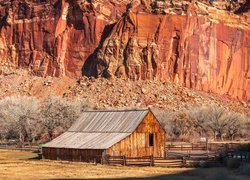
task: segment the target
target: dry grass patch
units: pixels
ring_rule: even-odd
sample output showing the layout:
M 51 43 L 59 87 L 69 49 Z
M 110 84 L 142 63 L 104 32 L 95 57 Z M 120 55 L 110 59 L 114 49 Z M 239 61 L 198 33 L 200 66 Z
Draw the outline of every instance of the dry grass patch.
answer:
M 36 154 L 28 152 L 14 151 L 4 151 L 0 150 L 0 179 L 120 179 L 130 178 L 134 179 L 136 178 L 163 179 L 173 179 L 177 180 L 188 179 L 214 179 L 216 175 L 222 172 L 228 174 L 235 179 L 244 179 L 244 176 L 236 176 L 234 172 L 229 172 L 224 168 L 199 169 L 185 168 L 175 168 L 153 167 L 131 167 L 115 166 L 97 165 L 85 163 L 67 162 L 57 161 L 39 160 L 31 159 L 36 157 Z

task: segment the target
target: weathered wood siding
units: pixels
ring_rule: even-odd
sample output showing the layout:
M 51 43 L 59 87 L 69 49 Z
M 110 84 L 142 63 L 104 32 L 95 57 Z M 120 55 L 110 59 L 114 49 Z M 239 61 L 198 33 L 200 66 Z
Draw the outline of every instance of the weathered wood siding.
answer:
M 133 133 L 118 143 L 107 149 L 107 153 L 111 155 L 112 156 L 122 156 L 135 157 L 148 156 L 152 155 L 156 157 L 164 157 L 165 151 L 165 132 L 158 121 L 155 117 L 150 111 L 145 117 L 141 124 L 139 125 Z M 149 136 L 150 132 L 154 134 L 154 146 L 149 146 Z
M 89 150 L 75 149 L 57 148 L 53 148 L 44 147 L 42 150 L 43 158 L 53 160 L 63 160 L 68 161 L 85 162 L 89 162 L 100 161 L 102 154 L 104 150 Z

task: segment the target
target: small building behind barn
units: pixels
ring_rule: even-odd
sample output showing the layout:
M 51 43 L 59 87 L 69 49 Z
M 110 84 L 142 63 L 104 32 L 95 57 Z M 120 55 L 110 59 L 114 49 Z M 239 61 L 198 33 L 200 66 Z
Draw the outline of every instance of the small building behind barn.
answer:
M 114 156 L 140 157 L 145 156 L 164 157 L 165 153 L 165 131 L 162 127 L 157 119 L 149 109 L 141 109 L 139 110 L 119 110 L 97 111 L 87 111 L 83 113 L 69 129 L 69 130 L 53 140 L 44 145 L 42 149 L 42 154 L 45 159 L 57 160 L 78 161 L 92 162 L 97 159 L 99 159 L 105 154 Z

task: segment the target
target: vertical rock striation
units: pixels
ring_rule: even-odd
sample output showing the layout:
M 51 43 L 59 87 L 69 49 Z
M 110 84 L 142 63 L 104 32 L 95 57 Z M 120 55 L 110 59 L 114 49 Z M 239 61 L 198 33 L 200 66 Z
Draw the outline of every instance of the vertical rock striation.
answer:
M 149 79 L 173 82 L 189 88 L 226 95 L 243 100 L 250 101 L 250 26 L 249 1 L 236 11 L 236 14 L 197 2 L 191 3 L 184 1 L 174 1 L 174 7 L 166 0 L 41 0 L 22 0 L 18 1 L 8 0 L 0 0 L 0 74 L 18 68 L 26 68 L 36 75 L 43 76 L 63 76 L 78 77 L 82 75 L 93 76 L 118 77 L 134 79 Z
M 86 63 L 84 71 L 87 75 L 111 77 L 115 76 L 133 79 L 146 79 L 165 80 L 177 83 L 183 86 L 209 92 L 217 93 L 240 99 L 250 100 L 250 43 L 250 16 L 246 14 L 238 15 L 211 7 L 198 2 L 190 4 L 187 10 L 183 4 L 179 7 L 167 13 L 165 1 L 154 1 L 149 7 L 143 4 L 132 4 L 124 17 L 119 20 L 103 43 L 96 52 L 93 59 L 90 64 Z
M 52 76 L 65 76 L 77 77 L 82 75 L 81 69 L 83 64 L 88 57 L 95 49 L 98 45 L 106 25 L 116 21 L 126 9 L 126 2 L 121 0 L 116 1 L 100 0 L 93 1 L 87 0 L 23 0 L 19 1 L 3 0 L 0 3 L 0 10 L 1 14 L 0 19 L 0 72 L 10 71 L 19 67 L 24 68 L 28 68 L 35 74 L 41 76 L 49 75 Z

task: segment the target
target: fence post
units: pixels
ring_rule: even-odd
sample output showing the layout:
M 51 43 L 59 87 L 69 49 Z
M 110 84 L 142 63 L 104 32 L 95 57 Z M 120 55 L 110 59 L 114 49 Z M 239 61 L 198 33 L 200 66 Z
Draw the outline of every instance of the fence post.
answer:
M 186 165 L 186 161 L 185 157 L 182 157 L 182 166 L 184 167 Z
M 226 150 L 224 151 L 228 152 L 229 150 L 229 144 L 225 144 L 225 148 Z
M 150 166 L 154 166 L 154 158 L 152 154 L 150 158 L 151 159 Z
M 126 156 L 123 156 L 123 165 L 126 166 L 127 165 L 126 160 Z

